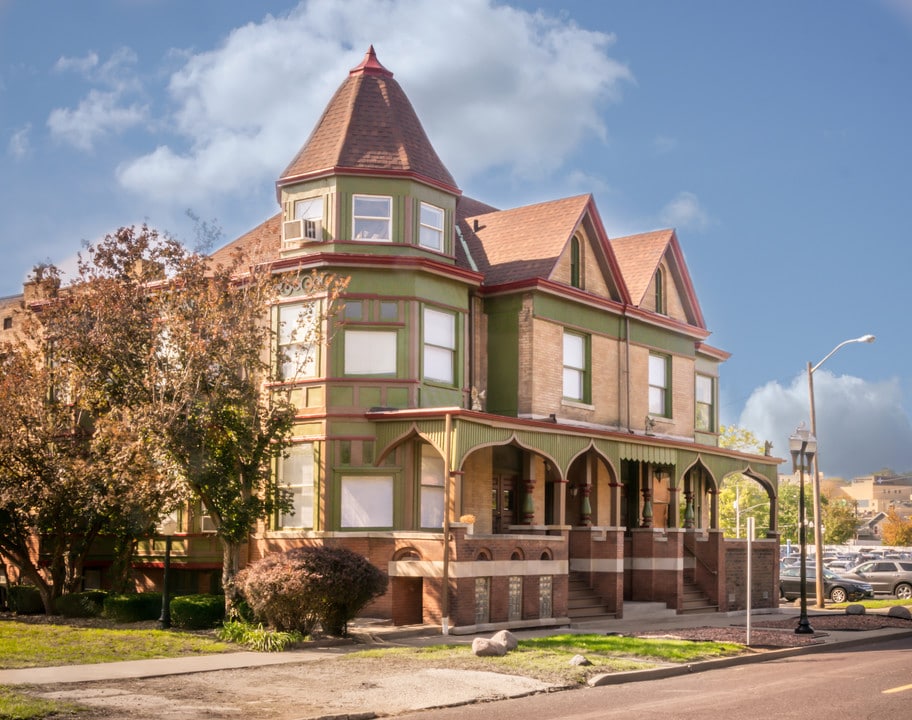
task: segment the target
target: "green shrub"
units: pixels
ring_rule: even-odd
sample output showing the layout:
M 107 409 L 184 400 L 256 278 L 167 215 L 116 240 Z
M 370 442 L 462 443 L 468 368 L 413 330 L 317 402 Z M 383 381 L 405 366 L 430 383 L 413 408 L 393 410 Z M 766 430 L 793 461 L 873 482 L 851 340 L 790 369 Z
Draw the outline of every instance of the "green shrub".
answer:
M 116 622 L 127 623 L 158 619 L 161 615 L 162 605 L 162 594 L 155 592 L 145 592 L 141 593 L 120 595 L 109 595 L 104 599 L 103 608 L 103 615 Z
M 346 635 L 347 623 L 369 602 L 386 591 L 388 581 L 386 576 L 359 554 L 343 548 L 319 546 L 295 548 L 286 552 L 268 555 L 238 574 L 237 585 L 258 618 L 280 631 L 297 631 L 306 635 L 311 633 L 318 621 L 327 634 Z
M 102 614 L 104 601 L 107 595 L 106 591 L 96 590 L 84 591 L 86 592 L 68 593 L 56 599 L 55 606 L 56 612 L 66 617 L 96 617 Z
M 170 612 L 172 623 L 175 627 L 187 629 L 205 629 L 217 627 L 224 620 L 225 612 L 225 595 L 198 594 L 175 597 L 170 603 Z
M 254 626 L 245 622 L 227 621 L 217 632 L 217 637 L 222 641 L 245 645 L 253 650 L 261 652 L 278 652 L 282 651 L 306 639 L 298 632 L 285 632 L 266 629 L 261 625 Z
M 21 615 L 38 614 L 44 613 L 45 609 L 39 592 L 37 588 L 31 585 L 11 585 L 8 590 L 8 604 L 10 611 Z

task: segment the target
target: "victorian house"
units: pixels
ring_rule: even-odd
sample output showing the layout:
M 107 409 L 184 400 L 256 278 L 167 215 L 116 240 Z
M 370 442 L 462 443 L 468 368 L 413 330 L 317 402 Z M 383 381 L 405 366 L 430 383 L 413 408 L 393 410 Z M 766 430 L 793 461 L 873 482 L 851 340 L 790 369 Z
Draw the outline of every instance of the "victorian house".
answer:
M 277 274 L 312 268 L 350 277 L 341 312 L 329 319 L 329 343 L 313 346 L 284 329 L 313 299 L 309 289 L 291 281 L 272 319 L 277 331 L 276 357 L 290 358 L 282 384 L 290 386 L 298 409 L 293 446 L 275 468 L 275 482 L 292 494 L 295 508 L 259 528 L 247 545 L 247 561 L 298 545 L 324 543 L 358 550 L 390 576 L 389 591 L 365 611 L 398 624 L 434 623 L 453 633 L 564 624 L 624 614 L 625 602 L 659 602 L 678 612 L 743 608 L 745 541 L 724 540 L 718 522 L 717 493 L 725 475 L 742 472 L 764 486 L 772 504 L 770 537 L 754 543 L 754 606 L 778 604 L 777 459 L 718 447 L 719 370 L 729 354 L 713 346 L 676 232 L 671 229 L 609 239 L 591 194 L 501 210 L 464 195 L 434 149 L 403 89 L 370 49 L 331 98 L 308 140 L 276 181 L 278 213 L 214 254 L 217 260 L 241 246 L 265 255 Z M 197 590 L 206 590 L 205 573 L 217 578 L 220 555 L 202 516 L 186 524 L 171 560 Z M 153 578 L 156 550 L 145 546 L 143 562 Z

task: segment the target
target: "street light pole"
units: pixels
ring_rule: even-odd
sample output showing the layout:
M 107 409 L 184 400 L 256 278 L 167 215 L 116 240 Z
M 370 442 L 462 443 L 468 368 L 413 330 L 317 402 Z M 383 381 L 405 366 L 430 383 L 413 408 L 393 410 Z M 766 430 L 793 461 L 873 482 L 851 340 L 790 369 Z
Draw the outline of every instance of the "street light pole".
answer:
M 803 422 L 789 439 L 789 447 L 793 462 L 793 472 L 798 472 L 800 477 L 799 512 L 800 570 L 800 613 L 799 622 L 795 630 L 796 634 L 810 634 L 814 632 L 808 620 L 807 612 L 806 523 L 804 482 L 806 463 L 809 465 L 816 453 L 816 438 L 804 428 Z
M 813 460 L 812 480 L 813 494 L 814 524 L 816 597 L 816 608 L 823 608 L 825 603 L 824 598 L 823 567 L 822 561 L 823 553 L 823 539 L 820 491 L 819 464 L 819 454 L 815 454 Z M 833 355 L 844 346 L 855 343 L 872 343 L 876 340 L 874 335 L 868 334 L 857 338 L 847 340 L 840 343 L 818 363 L 812 366 L 810 362 L 807 363 L 807 373 L 808 379 L 811 433 L 816 439 L 817 435 L 813 374 Z

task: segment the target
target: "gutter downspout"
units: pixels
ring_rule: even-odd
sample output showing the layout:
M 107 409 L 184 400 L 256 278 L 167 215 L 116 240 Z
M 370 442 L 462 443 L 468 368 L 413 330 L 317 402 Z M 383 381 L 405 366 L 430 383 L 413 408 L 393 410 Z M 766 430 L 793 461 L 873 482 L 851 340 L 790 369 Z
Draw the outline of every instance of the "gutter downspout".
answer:
M 630 421 L 631 414 L 630 409 L 631 384 L 630 377 L 630 341 L 629 337 L 630 329 L 629 317 L 626 312 L 626 307 L 624 316 L 625 322 L 625 368 L 626 398 L 626 423 L 628 434 L 633 432 Z M 619 377 L 619 385 L 621 381 Z

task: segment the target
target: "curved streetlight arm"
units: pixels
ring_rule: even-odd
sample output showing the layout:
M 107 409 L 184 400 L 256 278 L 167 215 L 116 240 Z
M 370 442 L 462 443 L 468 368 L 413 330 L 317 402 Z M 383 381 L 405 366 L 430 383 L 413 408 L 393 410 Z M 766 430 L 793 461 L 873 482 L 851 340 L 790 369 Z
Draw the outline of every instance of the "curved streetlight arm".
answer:
M 873 343 L 876 338 L 874 335 L 869 334 L 856 338 L 847 340 L 840 343 L 820 361 L 809 370 L 811 374 L 821 367 L 822 365 L 840 349 L 848 344 L 859 343 Z

